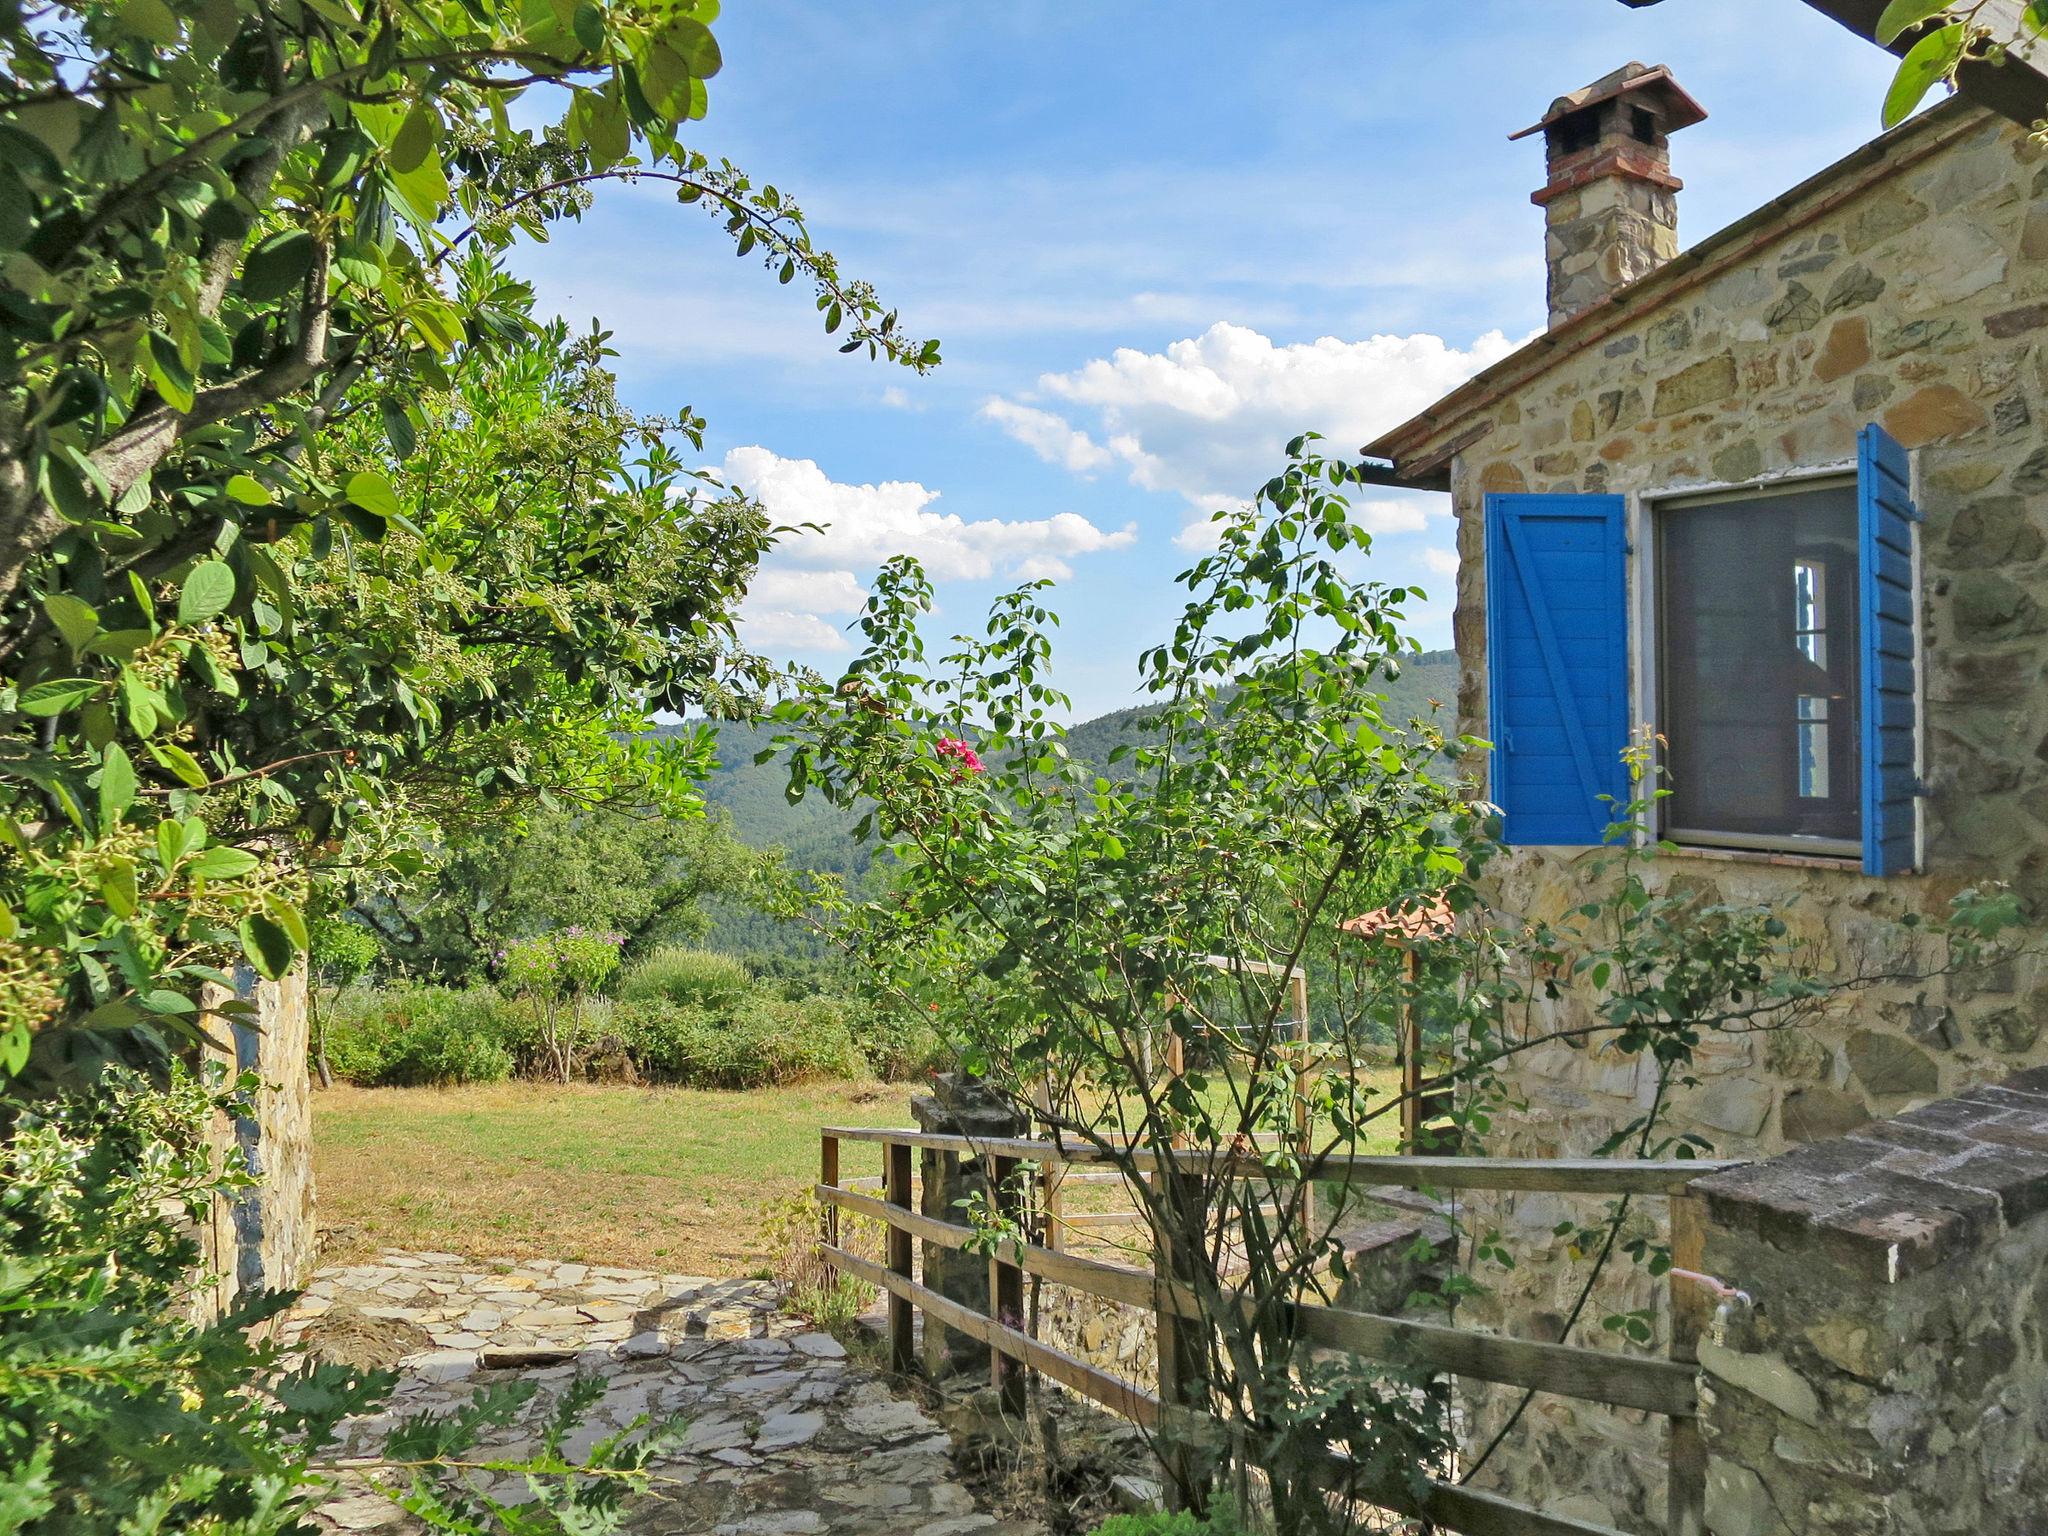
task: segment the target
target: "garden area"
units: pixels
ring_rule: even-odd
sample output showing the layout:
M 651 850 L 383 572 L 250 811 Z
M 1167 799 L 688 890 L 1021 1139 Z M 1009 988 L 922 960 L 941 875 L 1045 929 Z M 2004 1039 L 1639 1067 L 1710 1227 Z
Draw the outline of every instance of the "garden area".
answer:
M 1109 1477 L 1068 1478 L 1056 1381 L 1125 1415 L 1152 1479 L 1119 1533 L 1329 1536 L 1445 1494 L 1466 1423 L 1445 1374 L 1524 1389 L 1493 1444 L 1558 1377 L 1635 1382 L 1589 1401 L 1686 1417 L 1695 1362 L 1637 1358 L 1682 1336 L 1655 1308 L 1694 1255 L 1630 1201 L 1670 1190 L 1715 1149 L 1711 1076 L 1832 1020 L 1864 989 L 1911 995 L 2010 965 L 2022 908 L 2005 887 L 1950 885 L 1844 960 L 1766 900 L 1659 869 L 1657 740 L 1633 738 L 1568 880 L 1533 880 L 1473 771 L 1488 752 L 1437 700 L 1467 678 L 1413 638 L 1426 593 L 1384 560 L 1378 480 L 1315 432 L 1258 446 L 1270 477 L 1172 538 L 1181 572 L 1130 640 L 1129 707 L 1082 722 L 1055 658 L 1057 528 L 1111 552 L 1137 539 L 1078 518 L 909 518 L 994 539 L 930 563 L 863 529 L 858 572 L 764 565 L 808 533 L 712 458 L 710 423 L 617 360 L 641 340 L 561 317 L 534 250 L 630 188 L 674 294 L 694 280 L 673 254 L 686 221 L 851 358 L 914 380 L 941 352 L 819 242 L 794 196 L 705 147 L 727 20 L 716 0 L 64 1 L 0 7 L 0 1532 L 584 1536 L 652 1529 L 768 1536 L 1071 1536 L 1108 1513 Z M 1627 1080 L 1585 1158 L 1466 1179 L 1502 1124 L 1530 1143 L 1523 1072 Z M 1510 1238 L 1549 1241 L 1542 1337 L 1444 1338 L 1521 1286 Z M 1040 1340 L 1041 1300 L 1079 1276 L 1121 1311 L 1069 1319 L 1122 1376 Z M 766 612 L 829 641 L 806 662 L 770 654 L 751 616 Z M 1617 1196 L 1496 1214 L 1463 1188 Z M 946 1131 L 883 1137 L 924 1086 Z M 897 92 L 897 60 L 840 70 L 852 90 Z M 985 617 L 939 586 L 949 568 L 981 571 Z M 848 1325 L 886 1289 L 886 1352 Z
M 750 1092 L 513 1082 L 439 1089 L 367 1089 L 340 1085 L 315 1096 L 315 1154 L 325 1263 L 346 1263 L 389 1249 L 444 1250 L 480 1258 L 548 1258 L 697 1274 L 742 1276 L 760 1272 L 788 1242 L 777 1226 L 817 1177 L 820 1124 L 906 1125 L 908 1086 L 869 1082 L 820 1081 Z

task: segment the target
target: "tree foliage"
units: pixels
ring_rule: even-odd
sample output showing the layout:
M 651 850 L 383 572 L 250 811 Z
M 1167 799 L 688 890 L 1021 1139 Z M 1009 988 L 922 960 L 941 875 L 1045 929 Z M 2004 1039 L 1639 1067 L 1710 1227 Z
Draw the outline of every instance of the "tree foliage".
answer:
M 781 882 L 777 861 L 735 840 L 725 822 L 714 815 L 663 814 L 646 809 L 565 807 L 533 814 L 523 829 L 489 828 L 458 843 L 440 859 L 430 882 L 383 882 L 358 892 L 352 914 L 378 938 L 385 972 L 460 983 L 493 973 L 495 953 L 514 940 L 569 926 L 620 932 L 628 961 L 644 956 L 663 943 L 701 938 L 713 920 L 705 904 L 720 901 L 752 909 Z
M 1887 48 L 1911 33 L 1912 39 L 1886 92 L 1882 110 L 1883 127 L 1889 129 L 1904 121 L 1937 85 L 1953 86 L 1964 63 L 1983 62 L 2003 66 L 2016 48 L 2031 57 L 2048 34 L 2048 0 L 2024 0 L 2016 22 L 2010 19 L 2010 6 L 1988 0 L 1889 0 L 1875 23 L 1873 37 Z
M 492 801 L 673 790 L 697 744 L 658 754 L 626 740 L 651 708 L 717 699 L 735 681 L 730 608 L 770 533 L 755 507 L 688 481 L 668 435 L 695 437 L 694 415 L 641 420 L 620 409 L 601 364 L 605 342 L 536 324 L 528 291 L 496 263 L 511 242 L 579 212 L 595 181 L 659 181 L 718 217 L 739 251 L 812 284 L 825 327 L 872 354 L 924 369 L 937 358 L 812 241 L 796 203 L 682 142 L 720 64 L 712 0 L 606 5 L 528 1 L 103 3 L 0 8 L 0 837 L 0 1067 L 19 1068 L 37 1029 L 69 1020 L 56 1068 L 98 1059 L 112 1037 L 195 1029 L 197 990 L 234 954 L 275 975 L 305 949 L 305 882 L 321 865 L 417 872 L 444 832 Z

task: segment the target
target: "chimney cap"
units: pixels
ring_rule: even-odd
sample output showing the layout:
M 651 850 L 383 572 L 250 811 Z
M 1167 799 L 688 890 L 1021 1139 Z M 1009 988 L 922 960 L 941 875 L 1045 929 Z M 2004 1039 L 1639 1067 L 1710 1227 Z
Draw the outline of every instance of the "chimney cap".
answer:
M 1657 111 L 1666 134 L 1696 124 L 1708 116 L 1703 107 L 1676 82 L 1667 66 L 1649 66 L 1633 61 L 1581 89 L 1556 98 L 1541 120 L 1509 136 L 1511 142 L 1541 132 L 1560 120 L 1610 100 L 1627 96 L 1644 98 L 1643 104 Z

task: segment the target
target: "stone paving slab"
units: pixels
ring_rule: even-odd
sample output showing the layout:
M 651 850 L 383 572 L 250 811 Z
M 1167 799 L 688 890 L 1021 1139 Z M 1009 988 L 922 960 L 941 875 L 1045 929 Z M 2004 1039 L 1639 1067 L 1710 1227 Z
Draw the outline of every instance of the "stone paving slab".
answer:
M 566 1449 L 574 1456 L 643 1415 L 685 1418 L 688 1433 L 650 1467 L 658 1482 L 633 1506 L 628 1525 L 643 1536 L 1043 1536 L 1039 1527 L 981 1513 L 956 1471 L 945 1431 L 883 1378 L 850 1362 L 839 1343 L 780 1312 L 768 1283 L 543 1261 L 472 1262 L 449 1254 L 392 1252 L 373 1263 L 334 1267 L 318 1273 L 281 1335 L 286 1347 L 304 1347 L 344 1318 L 367 1316 L 414 1344 L 396 1364 L 402 1381 L 386 1413 L 343 1425 L 340 1456 L 371 1456 L 396 1419 L 459 1405 L 480 1384 L 535 1379 L 543 1388 L 527 1417 L 579 1371 L 602 1373 L 609 1388 Z M 394 1534 L 420 1528 L 383 1495 L 361 1484 L 320 1512 L 330 1532 Z M 517 1453 L 523 1442 L 516 1430 L 486 1443 L 486 1453 Z M 494 1498 L 518 1498 L 524 1486 L 512 1478 L 488 1486 Z

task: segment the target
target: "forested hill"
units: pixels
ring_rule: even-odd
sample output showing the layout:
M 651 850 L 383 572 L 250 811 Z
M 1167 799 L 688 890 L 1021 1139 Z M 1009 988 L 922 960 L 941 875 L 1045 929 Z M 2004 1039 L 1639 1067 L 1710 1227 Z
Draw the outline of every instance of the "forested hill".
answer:
M 707 798 L 731 817 L 737 835 L 752 846 L 784 848 L 791 866 L 858 876 L 867 866 L 869 853 L 851 840 L 853 818 L 814 796 L 792 806 L 785 798 L 786 770 L 776 761 L 756 765 L 754 756 L 772 742 L 774 728 L 725 723 L 719 727 L 720 769 L 706 785 Z M 1390 720 L 1433 719 L 1444 729 L 1452 728 L 1458 672 L 1455 651 L 1423 652 L 1387 688 Z M 1147 710 L 1140 706 L 1116 711 L 1072 726 L 1067 739 L 1071 754 L 1102 769 L 1116 745 L 1142 739 Z

